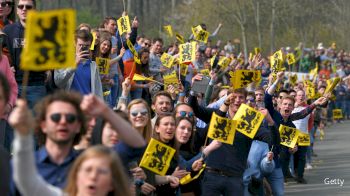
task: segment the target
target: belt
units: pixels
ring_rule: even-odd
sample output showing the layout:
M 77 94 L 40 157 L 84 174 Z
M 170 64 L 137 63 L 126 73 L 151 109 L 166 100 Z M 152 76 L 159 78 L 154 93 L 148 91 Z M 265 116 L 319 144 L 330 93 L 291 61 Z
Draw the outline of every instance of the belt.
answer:
M 214 173 L 222 176 L 231 177 L 241 177 L 243 176 L 234 172 L 231 172 L 218 169 L 209 167 L 206 167 L 206 171 L 209 173 Z

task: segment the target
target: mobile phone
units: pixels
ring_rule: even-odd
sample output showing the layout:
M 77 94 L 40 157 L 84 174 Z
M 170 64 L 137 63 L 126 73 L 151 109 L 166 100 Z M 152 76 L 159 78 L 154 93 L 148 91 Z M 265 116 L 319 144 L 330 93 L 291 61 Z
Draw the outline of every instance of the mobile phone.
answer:
M 202 80 L 196 80 L 193 82 L 192 89 L 195 93 L 205 93 L 210 80 L 210 77 L 206 76 L 204 76 L 203 75 Z

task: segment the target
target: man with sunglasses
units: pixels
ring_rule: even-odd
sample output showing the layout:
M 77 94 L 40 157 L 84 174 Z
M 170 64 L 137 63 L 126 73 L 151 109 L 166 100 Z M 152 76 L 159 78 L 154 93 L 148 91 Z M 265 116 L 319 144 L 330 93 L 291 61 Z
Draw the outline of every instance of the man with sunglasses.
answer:
M 20 56 L 25 42 L 24 38 L 24 34 L 26 23 L 26 19 L 28 11 L 36 8 L 36 0 L 18 0 L 17 3 L 17 8 L 16 8 L 19 21 L 9 25 L 5 26 L 3 31 L 7 35 L 4 40 L 3 47 L 8 49 L 11 57 L 10 59 L 11 65 L 15 71 L 15 76 L 18 86 L 19 92 L 18 90 L 19 96 L 23 88 L 22 83 L 24 72 L 19 68 L 20 62 Z M 29 107 L 32 108 L 37 101 L 46 95 L 46 89 L 45 85 L 46 77 L 46 72 L 41 71 L 39 72 L 30 72 L 26 91 L 27 95 L 27 99 Z

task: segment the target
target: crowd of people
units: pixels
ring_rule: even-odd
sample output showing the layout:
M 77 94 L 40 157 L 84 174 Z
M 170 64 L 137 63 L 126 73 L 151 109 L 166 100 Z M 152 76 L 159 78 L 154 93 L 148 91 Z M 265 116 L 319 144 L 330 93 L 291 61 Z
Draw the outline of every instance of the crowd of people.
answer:
M 139 23 L 136 16 L 131 22 L 131 31 L 121 36 L 118 30 L 116 17 L 106 17 L 97 28 L 93 28 L 87 23 L 80 24 L 75 31 L 75 69 L 61 69 L 29 73 L 28 83 L 23 87 L 24 72 L 20 68 L 21 53 L 24 45 L 27 11 L 36 9 L 36 0 L 0 0 L 1 29 L 0 34 L 2 48 L 0 56 L 0 113 L 2 117 L 0 123 L 0 192 L 5 195 L 239 195 L 284 195 L 284 188 L 291 180 L 305 185 L 304 169 L 312 169 L 312 157 L 317 155 L 313 150 L 316 139 L 323 139 L 327 126 L 350 119 L 350 53 L 340 50 L 333 43 L 328 49 L 321 44 L 314 48 L 308 48 L 300 43 L 296 48 L 286 47 L 280 48 L 284 56 L 293 53 L 296 61 L 291 65 L 283 61 L 284 68 L 274 73 L 269 58 L 258 52 L 247 59 L 229 40 L 226 45 L 213 44 L 213 40 L 220 36 L 221 23 L 210 36 L 207 44 L 199 41 L 194 60 L 187 65 L 187 69 L 183 75 L 177 61 L 170 68 L 162 64 L 161 55 L 166 53 L 174 57 L 179 58 L 179 40 L 164 47 L 163 39 L 143 36 L 138 30 Z M 253 139 L 237 131 L 232 145 L 207 138 L 210 123 L 213 113 L 232 120 L 242 104 L 246 104 L 264 114 L 264 119 Z M 139 165 L 147 146 L 152 138 L 176 150 L 165 175 L 156 174 Z M 310 146 L 296 146 L 292 148 L 282 145 L 279 129 L 282 125 L 296 128 L 310 137 Z M 252 82 L 245 88 L 233 88 L 230 73 L 238 70 L 252 70 L 261 72 L 261 80 Z M 111 59 L 108 74 L 102 74 L 96 62 L 97 58 Z M 163 76 L 175 71 L 179 80 L 176 84 L 164 85 Z M 193 176 L 204 169 L 199 177 L 185 185 L 179 181 L 189 174 Z M 341 79 L 332 92 L 325 93 L 330 81 L 337 76 Z M 305 73 L 309 76 L 292 81 L 292 73 Z M 315 95 L 310 97 L 306 89 L 309 83 L 314 84 Z M 226 67 L 222 66 L 217 62 L 226 57 L 232 59 Z M 342 117 L 333 119 L 333 109 L 341 109 Z M 128 43 L 132 44 L 138 55 L 140 61 L 136 61 Z M 193 89 L 198 84 L 206 80 L 203 91 Z M 135 73 L 141 76 L 146 80 L 134 80 Z M 307 73 L 316 68 L 317 74 L 311 75 Z M 199 24 L 204 31 L 208 29 L 205 24 Z M 192 34 L 187 41 L 196 41 Z M 25 99 L 21 98 L 24 88 L 26 92 Z M 16 11 L 18 20 L 13 19 Z

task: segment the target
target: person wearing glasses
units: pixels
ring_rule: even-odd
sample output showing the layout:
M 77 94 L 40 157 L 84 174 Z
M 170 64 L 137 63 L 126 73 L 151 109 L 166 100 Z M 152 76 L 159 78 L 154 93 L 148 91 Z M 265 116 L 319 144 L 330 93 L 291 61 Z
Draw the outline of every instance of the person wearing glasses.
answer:
M 86 96 L 82 99 L 81 95 L 73 92 L 58 91 L 53 94 L 46 97 L 35 107 L 36 118 L 35 121 L 24 100 L 19 100 L 16 107 L 9 117 L 9 122 L 16 131 L 14 145 L 26 145 L 25 147 L 20 146 L 20 149 L 26 149 L 25 154 L 33 154 L 31 145 L 33 140 L 31 132 L 36 129 L 37 135 L 41 148 L 35 154 L 35 164 L 39 174 L 47 183 L 60 188 L 64 188 L 68 171 L 73 162 L 78 156 L 80 152 L 73 149 L 73 146 L 78 143 L 81 137 L 86 131 L 86 119 L 85 115 L 96 117 L 100 116 L 105 120 L 111 123 L 112 127 L 118 132 L 120 139 L 130 146 L 136 148 L 144 147 L 145 143 L 143 139 L 126 121 L 116 114 L 102 100 L 91 94 Z M 12 183 L 11 190 L 14 194 L 14 187 Z
M 3 27 L 9 24 L 11 24 L 13 23 L 15 19 L 14 4 L 13 0 L 0 0 L 0 29 L 3 29 Z
M 36 8 L 36 0 L 18 0 L 16 9 L 19 20 L 12 24 L 6 25 L 3 30 L 7 36 L 4 37 L 3 48 L 5 48 L 9 51 L 10 57 L 11 66 L 15 72 L 15 76 L 19 91 L 18 90 L 19 96 L 23 88 L 22 83 L 24 71 L 22 71 L 19 67 L 22 49 L 25 42 L 24 38 L 24 34 L 26 23 L 26 19 L 28 11 Z M 39 72 L 30 72 L 29 77 L 28 83 L 26 88 L 28 105 L 32 109 L 36 102 L 47 94 L 45 83 L 47 77 L 45 71 L 41 71 Z

